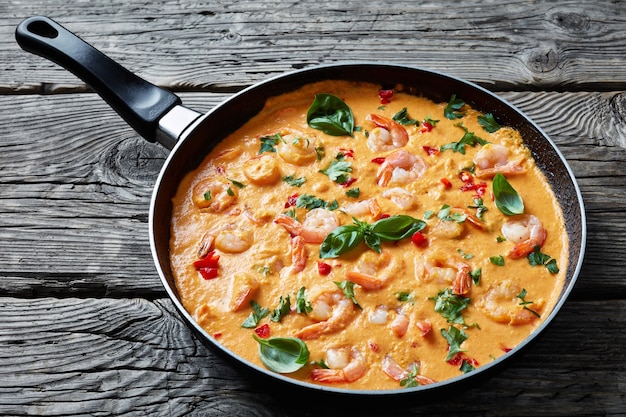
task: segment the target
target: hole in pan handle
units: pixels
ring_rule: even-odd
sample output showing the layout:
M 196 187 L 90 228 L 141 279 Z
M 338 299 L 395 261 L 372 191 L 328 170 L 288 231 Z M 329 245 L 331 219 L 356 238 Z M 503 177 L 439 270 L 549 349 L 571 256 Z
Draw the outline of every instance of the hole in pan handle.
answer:
M 15 36 L 20 47 L 26 51 L 43 57 L 63 67 L 81 79 L 105 100 L 122 118 L 144 138 L 151 142 L 155 142 L 160 119 L 173 108 L 181 103 L 180 98 L 174 94 L 154 85 L 132 73 L 108 57 L 50 18 L 39 16 L 34 16 L 26 19 L 17 26 Z

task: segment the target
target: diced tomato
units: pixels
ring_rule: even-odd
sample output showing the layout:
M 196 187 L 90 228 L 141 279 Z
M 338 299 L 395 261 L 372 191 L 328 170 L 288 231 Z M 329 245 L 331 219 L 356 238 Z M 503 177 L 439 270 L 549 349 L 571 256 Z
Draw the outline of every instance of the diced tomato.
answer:
M 341 186 L 346 187 L 348 187 L 355 183 L 357 180 L 357 178 L 351 177 L 348 180 L 343 183 L 341 183 Z
M 422 133 L 430 132 L 433 128 L 433 126 L 431 123 L 427 122 L 422 122 L 422 126 L 420 130 L 421 134 Z
M 349 157 L 354 158 L 354 150 L 350 149 L 340 148 L 339 150 L 345 157 Z
M 378 93 L 381 103 L 382 104 L 388 104 L 393 96 L 394 93 L 392 89 L 380 89 Z
M 383 219 L 391 217 L 391 215 L 387 213 L 381 213 L 378 217 L 377 215 L 377 220 Z
M 452 184 L 449 179 L 445 178 L 441 178 L 440 181 L 443 185 L 445 190 L 446 189 L 450 189 L 452 186 Z
M 460 366 L 463 362 L 464 361 L 470 364 L 475 367 L 479 366 L 479 365 L 478 361 L 465 355 L 463 352 L 459 352 L 448 361 L 449 364 L 453 366 Z
M 214 251 L 211 251 L 203 258 L 194 262 L 193 264 L 196 269 L 201 275 L 205 279 L 212 279 L 218 277 L 218 269 L 220 256 Z
M 458 175 L 459 179 L 465 183 L 473 183 L 474 181 L 473 176 L 467 171 L 461 171 Z
M 512 349 L 503 345 L 502 344 L 501 349 L 506 353 L 507 353 L 512 350 Z
M 319 261 L 317 263 L 318 268 L 318 272 L 319 274 L 324 276 L 328 275 L 331 271 L 332 267 L 329 264 Z
M 205 280 L 207 280 L 215 278 L 218 276 L 218 268 L 199 268 L 198 271 Z
M 430 156 L 434 156 L 439 154 L 440 152 L 441 151 L 437 148 L 429 146 L 422 146 L 422 149 Z
M 258 327 L 254 330 L 258 337 L 261 338 L 265 339 L 269 337 L 270 335 L 270 328 L 268 324 L 267 323 L 263 325 L 259 327 Z
M 419 232 L 415 232 L 411 238 L 411 242 L 417 246 L 423 246 L 428 243 L 428 241 L 426 237 L 422 233 L 418 231 Z
M 210 251 L 205 257 L 194 262 L 194 267 L 198 269 L 201 268 L 217 268 L 220 257 L 215 251 Z
M 299 194 L 295 193 L 287 198 L 287 200 L 284 206 L 284 208 L 287 208 L 295 206 L 298 198 L 299 196 Z
M 378 157 L 371 160 L 371 162 L 378 164 L 380 164 L 379 165 L 384 163 L 385 159 L 384 157 Z
M 222 335 L 222 333 L 217 332 L 219 333 L 215 333 L 214 332 L 213 337 L 217 339 L 221 337 Z

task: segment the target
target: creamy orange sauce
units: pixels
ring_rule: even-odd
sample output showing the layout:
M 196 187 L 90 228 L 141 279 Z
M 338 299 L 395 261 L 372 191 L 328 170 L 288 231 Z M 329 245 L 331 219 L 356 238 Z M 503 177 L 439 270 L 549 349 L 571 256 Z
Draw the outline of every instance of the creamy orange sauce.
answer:
M 263 111 L 223 141 L 182 182 L 175 197 L 171 231 L 171 263 L 182 303 L 204 329 L 229 350 L 261 366 L 254 328 L 241 327 L 252 312 L 251 301 L 271 311 L 278 308 L 280 298 L 290 297 L 292 311 L 276 323 L 266 316 L 254 327 L 269 331 L 269 337 L 302 337 L 310 352 L 309 362 L 323 361 L 337 370 L 321 372 L 319 364 L 308 364 L 289 376 L 304 381 L 354 389 L 395 389 L 416 368 L 421 384 L 461 375 L 463 362 L 476 367 L 489 363 L 520 343 L 541 324 L 556 302 L 567 267 L 568 241 L 561 209 L 517 131 L 504 127 L 490 134 L 478 123 L 479 113 L 465 105 L 462 118 L 450 120 L 443 116 L 446 103 L 435 103 L 427 99 L 406 94 L 398 86 L 389 103 L 381 105 L 379 86 L 334 81 L 311 85 L 293 93 L 269 99 Z M 363 244 L 335 259 L 320 259 L 319 237 L 328 234 L 328 229 L 302 226 L 310 209 L 293 206 L 296 196 L 310 195 L 329 203 L 337 201 L 337 210 L 315 212 L 326 224 L 351 225 L 353 217 L 370 224 L 383 217 L 404 214 L 427 223 L 419 238 L 382 243 L 380 255 Z M 491 176 L 473 168 L 477 159 L 495 145 L 502 145 L 509 150 L 508 160 L 519 164 L 504 176 L 524 201 L 525 215 L 507 216 L 493 202 Z M 525 256 L 514 260 L 508 255 L 517 243 L 503 239 L 502 226 L 507 222 L 516 222 L 530 215 L 536 216 L 546 233 L 540 251 L 555 260 L 560 272 L 552 273 L 543 266 L 531 266 Z M 306 114 L 317 93 L 329 93 L 341 98 L 353 111 L 356 128 L 353 137 L 328 135 L 307 125 Z M 376 138 L 383 134 L 371 114 L 390 119 L 404 108 L 417 123 L 401 127 L 409 137 L 385 147 Z M 449 323 L 435 308 L 437 295 L 446 290 L 470 301 L 459 323 Z M 350 163 L 352 183 L 342 186 L 322 172 L 338 158 Z M 415 156 L 408 170 L 385 171 L 381 165 L 400 149 Z M 467 131 L 493 145 L 465 146 L 465 154 L 440 148 L 461 139 Z M 447 361 L 448 342 L 441 333 L 455 327 L 467 335 L 451 361 Z M 210 279 L 205 279 L 193 264 L 210 251 L 220 257 Z M 316 311 L 305 313 L 295 312 L 296 296 L 301 288 Z M 262 152 L 262 139 L 279 133 L 282 138 L 273 151 Z M 359 309 L 334 282 L 354 281 L 354 297 Z M 441 220 L 438 215 L 445 205 L 466 220 Z M 320 300 L 325 300 L 337 319 L 326 320 Z M 476 199 L 481 197 L 485 210 L 476 225 Z M 336 361 L 326 355 L 342 351 L 348 356 Z M 300 186 L 290 184 L 283 178 L 306 179 Z M 430 129 L 421 122 L 428 118 L 438 120 Z M 291 224 L 283 215 L 288 212 L 298 220 Z M 496 256 L 504 260 L 504 267 L 492 263 Z M 363 277 L 376 280 L 372 285 L 359 281 Z

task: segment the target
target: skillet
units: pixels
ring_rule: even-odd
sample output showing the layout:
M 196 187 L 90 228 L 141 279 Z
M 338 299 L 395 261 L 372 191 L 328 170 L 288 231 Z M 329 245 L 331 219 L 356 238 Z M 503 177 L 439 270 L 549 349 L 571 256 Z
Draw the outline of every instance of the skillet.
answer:
M 17 42 L 24 50 L 51 60 L 78 76 L 106 101 L 129 125 L 148 141 L 158 142 L 171 151 L 157 179 L 151 200 L 149 221 L 150 245 L 156 268 L 165 290 L 182 318 L 200 341 L 247 371 L 254 377 L 308 394 L 333 394 L 371 398 L 407 396 L 412 399 L 435 396 L 448 390 L 474 385 L 508 363 L 546 330 L 565 302 L 576 281 L 582 266 L 586 242 L 586 221 L 582 196 L 570 167 L 558 148 L 542 129 L 515 107 L 482 87 L 456 77 L 417 67 L 364 62 L 352 62 L 317 66 L 280 75 L 246 88 L 203 115 L 183 106 L 179 97 L 134 75 L 48 17 L 35 16 L 26 19 L 17 26 L 15 34 Z M 380 391 L 338 389 L 301 382 L 269 371 L 237 356 L 224 348 L 197 324 L 181 304 L 169 263 L 170 220 L 172 209 L 171 199 L 184 175 L 194 169 L 218 142 L 262 110 L 267 98 L 292 91 L 305 85 L 325 80 L 344 80 L 373 82 L 383 87 L 401 84 L 414 94 L 424 96 L 436 102 L 446 102 L 453 93 L 480 112 L 497 114 L 501 124 L 513 127 L 519 131 L 537 164 L 553 189 L 563 212 L 570 244 L 569 261 L 564 285 L 554 308 L 538 329 L 510 352 L 468 374 L 426 386 Z

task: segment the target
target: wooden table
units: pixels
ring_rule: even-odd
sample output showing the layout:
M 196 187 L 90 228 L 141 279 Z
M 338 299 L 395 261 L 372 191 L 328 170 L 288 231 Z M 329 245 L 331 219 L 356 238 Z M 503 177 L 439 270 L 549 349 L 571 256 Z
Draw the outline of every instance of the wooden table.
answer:
M 296 415 L 305 416 L 354 414 L 355 401 L 294 405 L 204 348 L 178 317 L 156 274 L 149 248 L 147 218 L 152 187 L 168 152 L 159 145 L 146 143 L 80 81 L 56 65 L 22 51 L 14 41 L 14 27 L 25 17 L 38 14 L 50 16 L 137 74 L 180 95 L 186 105 L 202 113 L 244 87 L 292 69 L 339 61 L 362 60 L 416 65 L 452 74 L 483 85 L 521 108 L 549 134 L 567 158 L 579 182 L 586 205 L 589 231 L 585 264 L 570 299 L 546 333 L 510 366 L 479 386 L 452 395 L 444 401 L 389 404 L 359 410 L 358 415 L 439 415 L 524 416 L 626 415 L 626 155 L 626 4 L 619 1 L 389 1 L 349 0 L 337 2 L 323 0 L 295 2 L 238 0 L 200 1 L 3 1 L 0 5 L 0 277 L 0 415 L 205 415 L 209 416 Z

